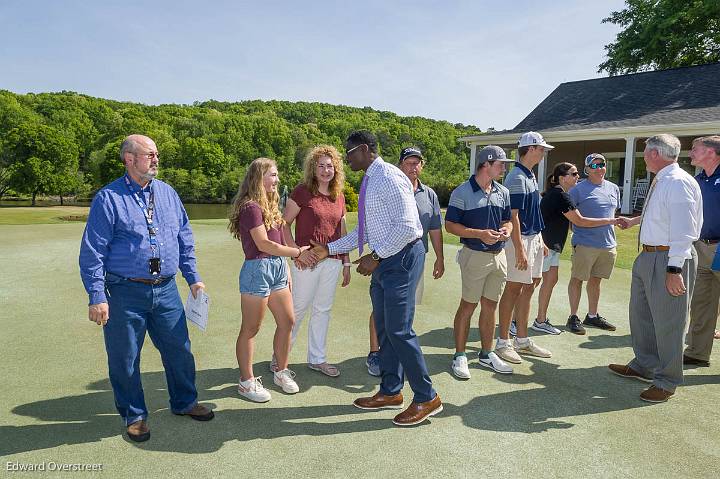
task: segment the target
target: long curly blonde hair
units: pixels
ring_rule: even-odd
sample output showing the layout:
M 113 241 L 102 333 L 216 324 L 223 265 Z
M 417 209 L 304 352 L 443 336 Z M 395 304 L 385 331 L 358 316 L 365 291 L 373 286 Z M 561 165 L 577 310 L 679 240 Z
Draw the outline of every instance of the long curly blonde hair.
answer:
M 318 183 L 316 173 L 318 163 L 320 158 L 326 156 L 330 158 L 335 171 L 334 176 L 328 185 L 330 199 L 333 201 L 343 192 L 345 178 L 343 166 L 340 154 L 336 148 L 330 145 L 318 145 L 309 151 L 304 160 L 304 178 L 303 182 L 312 195 L 318 195 Z
M 263 176 L 273 167 L 277 167 L 275 161 L 269 158 L 258 158 L 252 161 L 232 203 L 229 216 L 230 223 L 228 228 L 236 239 L 240 239 L 240 227 L 239 220 L 242 209 L 250 202 L 257 202 L 262 212 L 263 220 L 266 230 L 280 226 L 284 223 L 279 208 L 279 196 L 277 192 L 266 192 L 263 185 Z

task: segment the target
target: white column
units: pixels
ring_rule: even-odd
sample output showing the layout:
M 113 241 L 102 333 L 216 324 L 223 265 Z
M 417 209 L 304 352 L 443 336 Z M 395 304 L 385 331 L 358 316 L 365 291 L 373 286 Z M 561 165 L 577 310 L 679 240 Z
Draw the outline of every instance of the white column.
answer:
M 548 154 L 546 154 L 542 161 L 538 165 L 538 187 L 541 193 L 545 189 L 546 173 L 548 157 Z
M 632 200 L 633 180 L 633 176 L 635 165 L 635 148 L 636 140 L 635 136 L 625 137 L 626 141 L 626 145 L 624 171 L 623 189 L 621 213 L 624 214 L 628 214 L 632 213 Z
M 469 175 L 473 175 L 476 171 L 475 158 L 477 148 L 477 144 L 471 144 L 470 147 L 470 159 L 469 166 L 470 170 Z

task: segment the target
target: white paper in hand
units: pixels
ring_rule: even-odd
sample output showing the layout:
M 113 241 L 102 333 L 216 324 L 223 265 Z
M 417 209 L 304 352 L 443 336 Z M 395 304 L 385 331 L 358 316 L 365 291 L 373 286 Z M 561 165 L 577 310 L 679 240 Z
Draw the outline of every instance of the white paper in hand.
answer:
M 197 291 L 197 298 L 194 298 L 190 290 L 185 306 L 185 312 L 187 320 L 188 320 L 194 324 L 202 331 L 206 331 L 208 320 L 209 307 L 210 299 L 203 289 Z

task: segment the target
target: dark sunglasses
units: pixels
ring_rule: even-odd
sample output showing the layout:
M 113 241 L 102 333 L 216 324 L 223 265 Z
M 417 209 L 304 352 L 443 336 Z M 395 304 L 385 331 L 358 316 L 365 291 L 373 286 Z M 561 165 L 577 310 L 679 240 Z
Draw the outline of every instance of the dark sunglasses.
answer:
M 565 176 L 570 176 L 570 175 L 575 177 L 579 177 L 580 176 L 579 172 L 576 171 L 576 172 L 566 174 Z
M 602 162 L 598 163 L 594 163 L 589 165 L 590 170 L 591 169 L 595 169 L 604 168 L 606 167 L 606 163 Z

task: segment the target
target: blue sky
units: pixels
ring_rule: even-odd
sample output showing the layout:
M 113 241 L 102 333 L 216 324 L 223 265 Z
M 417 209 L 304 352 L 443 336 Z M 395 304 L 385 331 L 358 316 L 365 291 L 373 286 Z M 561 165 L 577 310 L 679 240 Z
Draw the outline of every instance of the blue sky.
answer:
M 623 8 L 623 0 L 589 1 L 574 0 L 536 1 L 392 1 L 270 1 L 70 1 L 1 0 L 0 5 L 0 88 L 19 93 L 70 90 L 100 97 L 154 104 L 217 100 L 274 99 L 323 102 L 373 108 L 496 129 L 513 128 L 560 83 L 598 77 L 597 65 L 604 60 L 604 45 L 614 40 L 618 26 L 600 23 L 612 11 Z

